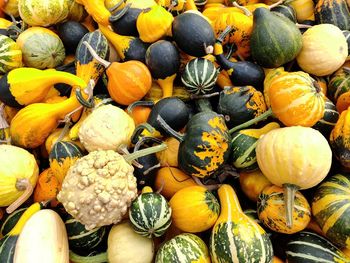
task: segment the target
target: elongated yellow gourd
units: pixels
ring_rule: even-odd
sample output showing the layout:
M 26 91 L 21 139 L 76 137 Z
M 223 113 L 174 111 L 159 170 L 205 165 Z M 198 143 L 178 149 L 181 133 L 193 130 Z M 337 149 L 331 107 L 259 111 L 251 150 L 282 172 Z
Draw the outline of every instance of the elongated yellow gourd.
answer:
M 83 5 L 88 13 L 90 14 L 97 23 L 104 25 L 109 25 L 109 20 L 108 20 L 111 15 L 110 11 L 106 8 L 104 0 L 79 0 L 75 2 L 77 2 Z

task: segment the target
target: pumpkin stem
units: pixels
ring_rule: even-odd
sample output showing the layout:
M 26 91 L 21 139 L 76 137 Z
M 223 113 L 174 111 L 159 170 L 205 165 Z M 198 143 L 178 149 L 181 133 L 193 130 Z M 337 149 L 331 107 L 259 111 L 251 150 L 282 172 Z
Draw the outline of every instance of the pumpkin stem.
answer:
M 130 3 L 126 5 L 120 12 L 116 14 L 111 16 L 109 19 L 110 22 L 114 22 L 118 20 L 123 17 L 130 8 L 131 7 L 131 3 Z M 121 4 L 123 1 L 123 0 L 121 1 L 120 2 L 115 5 L 117 6 L 111 7 L 117 9 Z
M 283 4 L 284 0 L 279 0 L 279 1 L 269 6 L 268 9 L 270 10 L 275 7 L 281 4 Z
M 190 95 L 190 99 L 204 99 L 214 97 L 220 95 L 220 93 L 218 92 L 213 92 L 215 93 L 200 95 L 196 94 L 192 94 Z
M 130 114 L 132 114 L 134 108 L 138 106 L 150 106 L 148 107 L 154 106 L 154 102 L 152 101 L 137 101 L 131 104 L 127 107 L 127 112 Z
M 122 147 L 121 147 L 118 149 L 117 150 L 118 153 L 124 156 L 127 155 L 131 154 L 130 153 L 127 148 L 126 146 Z M 136 167 L 140 169 L 144 168 L 143 167 L 143 165 L 142 165 L 135 160 L 131 160 L 133 161 L 131 163 Z
M 217 43 L 222 43 L 227 35 L 228 34 L 231 32 L 232 28 L 231 26 L 227 26 L 218 37 L 216 40 Z
M 30 197 L 34 190 L 33 186 L 30 182 L 28 178 L 20 178 L 22 179 L 17 179 L 16 184 L 16 189 L 19 191 L 24 191 L 22 195 L 14 202 L 9 206 L 7 207 L 6 211 L 9 215 L 10 214 L 14 211 L 20 206 Z
M 87 41 L 84 41 L 83 43 L 87 48 L 92 56 L 97 60 L 97 62 L 104 66 L 106 68 L 108 68 L 111 64 L 111 63 L 101 58 L 91 46 Z
M 317 93 L 320 93 L 322 91 L 321 87 L 317 81 L 315 80 L 313 81 L 313 85 L 315 88 Z
M 139 137 L 144 130 L 146 129 L 150 134 L 154 134 L 156 130 L 150 124 L 146 123 L 140 123 L 135 129 L 131 137 L 131 141 L 134 145 L 135 144 L 139 141 Z
M 296 23 L 295 25 L 300 29 L 306 28 L 310 28 L 313 26 L 309 25 Z
M 168 125 L 163 118 L 159 115 L 158 114 L 156 121 L 157 119 L 157 123 L 172 136 L 180 142 L 182 142 L 184 139 L 184 135 L 181 134 L 177 132 Z
M 121 6 L 124 2 L 124 0 L 119 1 L 116 5 L 115 5 L 108 9 L 111 13 L 113 12 Z
M 243 13 L 247 16 L 252 16 L 252 15 L 251 11 L 244 7 L 240 5 L 235 1 L 233 1 L 232 4 L 235 8 L 236 7 L 242 11 L 243 11 Z
M 167 144 L 163 143 L 162 144 L 144 149 L 137 151 L 133 153 L 129 154 L 125 156 L 124 157 L 127 162 L 130 162 L 141 157 L 158 152 L 162 151 L 166 149 L 167 149 Z
M 65 124 L 59 136 L 56 141 L 56 143 L 62 141 L 62 140 L 69 130 L 71 124 L 72 124 L 70 120 L 70 116 L 66 116 L 65 119 Z M 80 107 L 79 108 L 80 110 Z
M 237 131 L 250 126 L 254 124 L 271 116 L 273 113 L 271 108 L 270 108 L 262 114 L 250 120 L 235 127 L 229 130 L 229 133 L 232 134 Z
M 206 188 L 209 191 L 217 190 L 221 185 L 221 184 L 206 185 L 202 183 L 200 179 L 198 177 L 194 176 L 192 176 L 192 179 L 199 185 Z
M 286 221 L 287 227 L 292 228 L 293 224 L 293 215 L 294 203 L 295 193 L 299 188 L 298 186 L 291 184 L 283 184 L 284 192 L 284 198 L 286 213 Z
M 69 257 L 70 261 L 74 262 L 78 262 L 95 263 L 101 263 L 108 262 L 108 259 L 107 252 L 103 252 L 99 254 L 92 256 L 81 256 L 77 254 L 76 254 L 70 250 L 69 253 Z

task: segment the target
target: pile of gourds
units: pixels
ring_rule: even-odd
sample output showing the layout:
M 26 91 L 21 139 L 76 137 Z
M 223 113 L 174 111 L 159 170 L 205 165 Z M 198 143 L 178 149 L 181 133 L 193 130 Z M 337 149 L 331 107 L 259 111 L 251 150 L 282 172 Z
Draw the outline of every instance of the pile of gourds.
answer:
M 0 0 L 0 262 L 93 263 L 252 262 L 350 262 L 350 84 L 350 0 L 236 0 Z

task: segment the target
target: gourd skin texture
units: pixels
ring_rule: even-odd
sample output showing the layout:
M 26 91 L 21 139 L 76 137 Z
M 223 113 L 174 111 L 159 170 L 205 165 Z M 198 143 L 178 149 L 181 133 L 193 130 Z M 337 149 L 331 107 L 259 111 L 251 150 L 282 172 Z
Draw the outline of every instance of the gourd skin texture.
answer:
M 0 45 L 1 49 L 0 60 L 0 74 L 3 74 L 10 71 L 14 69 L 22 66 L 22 52 L 19 46 L 10 38 L 6 36 L 2 35 L 0 35 Z
M 19 147 L 14 146 L 10 145 L 0 145 L 0 158 L 1 162 L 0 169 L 0 207 L 7 206 L 14 202 L 18 198 L 22 195 L 23 191 L 19 191 L 16 187 L 16 181 L 23 179 L 28 179 L 34 188 L 37 181 L 39 173 L 39 169 L 35 159 L 33 155 L 26 150 Z
M 330 169 L 332 158 L 332 152 L 327 141 L 321 133 L 313 128 L 297 126 L 291 126 L 272 130 L 259 139 L 256 149 L 258 165 L 265 176 L 274 184 L 281 187 L 285 184 L 291 184 L 296 185 L 301 189 L 305 189 L 310 188 L 316 185 L 324 179 Z
M 85 149 L 90 152 L 98 150 L 116 150 L 127 147 L 130 143 L 131 136 L 134 130 L 135 126 L 133 119 L 120 108 L 110 105 L 104 105 L 93 111 L 83 122 L 79 130 L 79 138 Z
M 296 59 L 300 67 L 306 72 L 318 76 L 323 76 L 328 75 L 336 71 L 345 61 L 348 55 L 348 45 L 345 37 L 339 28 L 331 24 L 320 24 L 308 29 L 303 35 L 302 38 L 303 43 L 302 48 Z

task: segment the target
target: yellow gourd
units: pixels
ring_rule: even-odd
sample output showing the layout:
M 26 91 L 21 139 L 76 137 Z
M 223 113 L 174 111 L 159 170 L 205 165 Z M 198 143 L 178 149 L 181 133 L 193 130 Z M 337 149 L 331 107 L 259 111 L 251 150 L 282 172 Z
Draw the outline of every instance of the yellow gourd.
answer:
M 241 188 L 243 192 L 248 198 L 254 202 L 258 201 L 259 194 L 261 193 L 264 188 L 272 184 L 263 174 L 260 170 L 256 170 L 258 171 L 248 172 L 249 173 L 244 172 L 240 172 L 239 175 L 239 180 Z

